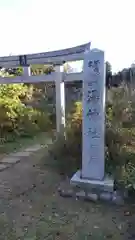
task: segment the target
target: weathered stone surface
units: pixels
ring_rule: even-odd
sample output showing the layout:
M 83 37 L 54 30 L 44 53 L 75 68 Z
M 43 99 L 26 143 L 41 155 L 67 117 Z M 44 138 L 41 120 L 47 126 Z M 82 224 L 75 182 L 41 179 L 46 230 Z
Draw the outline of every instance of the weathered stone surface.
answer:
M 106 201 L 111 201 L 112 197 L 112 193 L 108 192 L 105 192 L 100 194 L 100 199 Z
M 123 205 L 124 203 L 124 198 L 117 192 L 116 191 L 112 193 L 113 192 L 100 192 L 96 194 L 97 193 L 87 192 L 83 191 L 85 190 L 81 190 L 75 191 L 78 190 L 73 188 L 71 189 L 61 189 L 59 186 L 58 191 L 60 195 L 61 196 L 66 198 L 71 197 L 76 198 L 82 200 L 90 201 L 94 201 L 95 202 L 99 200 L 106 201 L 110 203 L 113 203 L 119 205 Z
M 104 191 L 109 192 L 113 192 L 114 185 L 114 181 L 110 178 L 107 177 L 102 180 L 103 181 L 97 180 L 93 180 L 85 179 L 81 178 L 81 172 L 79 171 L 77 171 L 73 176 L 70 181 L 70 182 L 72 185 L 80 187 L 82 190 L 93 191 L 106 192 Z
M 118 205 L 123 205 L 124 203 L 124 199 L 122 195 L 120 195 L 120 193 L 116 191 L 115 191 L 112 196 L 112 202 Z
M 86 195 L 85 191 L 80 191 L 75 193 L 76 197 L 83 198 L 87 197 L 86 196 Z
M 97 201 L 98 199 L 98 195 L 93 193 L 86 193 L 86 192 L 82 190 L 83 191 L 80 191 L 76 193 L 75 192 L 75 196 L 81 198 L 79 199 L 84 199 L 90 201 Z
M 70 190 L 65 191 L 67 190 L 63 190 L 59 191 L 60 196 L 65 197 L 73 197 L 73 192 L 74 191 Z
M 86 197 L 87 200 L 96 201 L 98 200 L 98 195 L 93 193 L 89 193 Z
M 2 159 L 1 162 L 3 163 L 7 163 L 12 164 L 16 163 L 20 161 L 20 158 L 12 157 L 6 157 Z
M 10 156 L 15 157 L 26 157 L 30 156 L 31 152 L 26 151 L 28 152 L 23 151 L 22 152 L 18 152 L 10 154 Z
M 90 193 L 86 194 L 85 191 L 82 191 L 76 192 L 73 190 L 62 190 L 58 189 L 60 196 L 65 197 L 73 197 L 89 201 L 97 201 L 98 199 L 98 195 L 96 194 Z
M 7 165 L 1 164 L 0 165 L 0 171 L 1 171 L 7 168 Z
M 42 146 L 38 144 L 39 145 L 35 145 L 25 149 L 25 152 L 35 152 L 41 149 L 42 147 Z

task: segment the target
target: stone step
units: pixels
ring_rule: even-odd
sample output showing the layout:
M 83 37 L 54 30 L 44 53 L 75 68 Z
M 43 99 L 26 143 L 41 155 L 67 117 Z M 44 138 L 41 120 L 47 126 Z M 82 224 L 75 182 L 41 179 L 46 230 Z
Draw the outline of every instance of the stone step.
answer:
M 29 157 L 31 153 L 32 152 L 28 152 L 27 150 L 27 153 L 24 149 L 24 151 L 12 153 L 8 156 L 15 157 Z
M 13 164 L 19 162 L 20 160 L 20 158 L 18 158 L 14 157 L 16 158 L 8 156 L 4 158 L 0 161 L 3 163 Z

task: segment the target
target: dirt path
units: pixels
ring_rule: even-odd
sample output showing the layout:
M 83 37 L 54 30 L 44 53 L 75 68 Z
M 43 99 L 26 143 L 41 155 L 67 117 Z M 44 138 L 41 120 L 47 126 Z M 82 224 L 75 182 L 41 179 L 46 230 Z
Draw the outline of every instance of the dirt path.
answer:
M 128 206 L 122 207 L 111 206 L 106 204 L 85 202 L 74 200 L 70 198 L 61 198 L 58 194 L 57 189 L 61 180 L 59 175 L 52 171 L 47 167 L 43 168 L 39 162 L 45 152 L 41 149 L 33 152 L 32 149 L 27 149 L 23 153 L 19 153 L 14 156 L 10 154 L 9 158 L 16 159 L 18 163 L 6 163 L 7 160 L 4 160 L 3 165 L 8 165 L 8 168 L 3 169 L 0 173 L 0 240 L 14 240 L 18 239 L 31 240 L 42 240 L 46 239 L 53 240 L 66 240 L 70 239 L 77 240 L 85 240 L 90 239 L 94 240 L 111 239 L 120 240 L 135 239 L 135 207 L 132 206 L 132 208 Z M 18 160 L 20 154 L 24 155 Z M 33 149 L 37 149 L 35 145 Z
M 34 145 L 34 146 L 27 148 L 22 152 L 22 151 L 10 154 L 2 159 L 0 165 L 0 239 L 8 239 L 8 240 L 12 239 L 12 234 L 14 240 L 19 238 L 14 238 L 18 236 L 24 235 L 25 231 L 22 227 L 24 228 L 26 221 L 28 225 L 28 218 L 30 218 L 31 206 L 32 199 L 27 196 L 31 193 L 37 193 L 34 191 L 37 187 L 38 182 L 37 181 L 39 177 L 42 186 L 42 171 L 36 165 L 41 157 L 42 155 L 42 146 L 38 145 Z M 5 237 L 8 232 L 9 236 Z M 36 198 L 37 198 L 36 194 L 35 194 Z M 14 235 L 14 231 L 16 232 Z

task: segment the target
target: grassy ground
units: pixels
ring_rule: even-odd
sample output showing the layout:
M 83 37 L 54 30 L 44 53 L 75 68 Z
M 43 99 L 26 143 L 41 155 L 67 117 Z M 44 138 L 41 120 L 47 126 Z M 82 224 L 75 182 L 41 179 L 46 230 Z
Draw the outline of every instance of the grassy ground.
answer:
M 119 207 L 101 203 L 84 202 L 70 198 L 63 198 L 59 196 L 57 189 L 62 180 L 60 176 L 49 166 L 40 164 L 41 159 L 46 162 L 44 150 L 38 152 L 25 161 L 19 163 L 12 168 L 0 173 L 1 184 L 0 185 L 0 195 L 1 199 L 0 208 L 0 240 L 14 240 L 18 239 L 23 240 L 66 240 L 70 239 L 77 240 L 98 240 L 107 239 L 120 240 L 135 239 L 135 206 L 129 206 Z M 10 188 L 10 192 L 6 190 Z
M 46 139 L 49 135 L 52 135 L 48 133 L 40 133 L 35 136 L 31 137 L 29 137 L 17 138 L 15 141 L 11 142 L 4 143 L 2 144 L 1 142 L 0 147 L 0 158 L 1 158 L 6 154 L 26 148 L 27 146 L 37 144 L 41 144 L 41 145 L 45 143 Z

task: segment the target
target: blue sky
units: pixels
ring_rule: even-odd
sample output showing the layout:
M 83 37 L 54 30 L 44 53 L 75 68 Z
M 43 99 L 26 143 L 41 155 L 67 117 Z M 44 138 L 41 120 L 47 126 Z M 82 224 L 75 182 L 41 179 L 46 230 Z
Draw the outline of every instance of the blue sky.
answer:
M 114 72 L 124 67 L 130 66 L 135 60 L 135 36 L 134 32 L 135 26 L 135 15 L 134 11 L 135 7 L 135 0 L 79 0 L 81 1 L 73 0 L 64 1 L 62 0 L 0 0 L 0 26 L 1 30 L 0 43 L 0 55 L 18 54 L 38 52 L 60 49 L 77 45 L 92 41 L 92 47 L 103 49 L 105 52 L 106 60 L 109 60 L 112 64 Z

